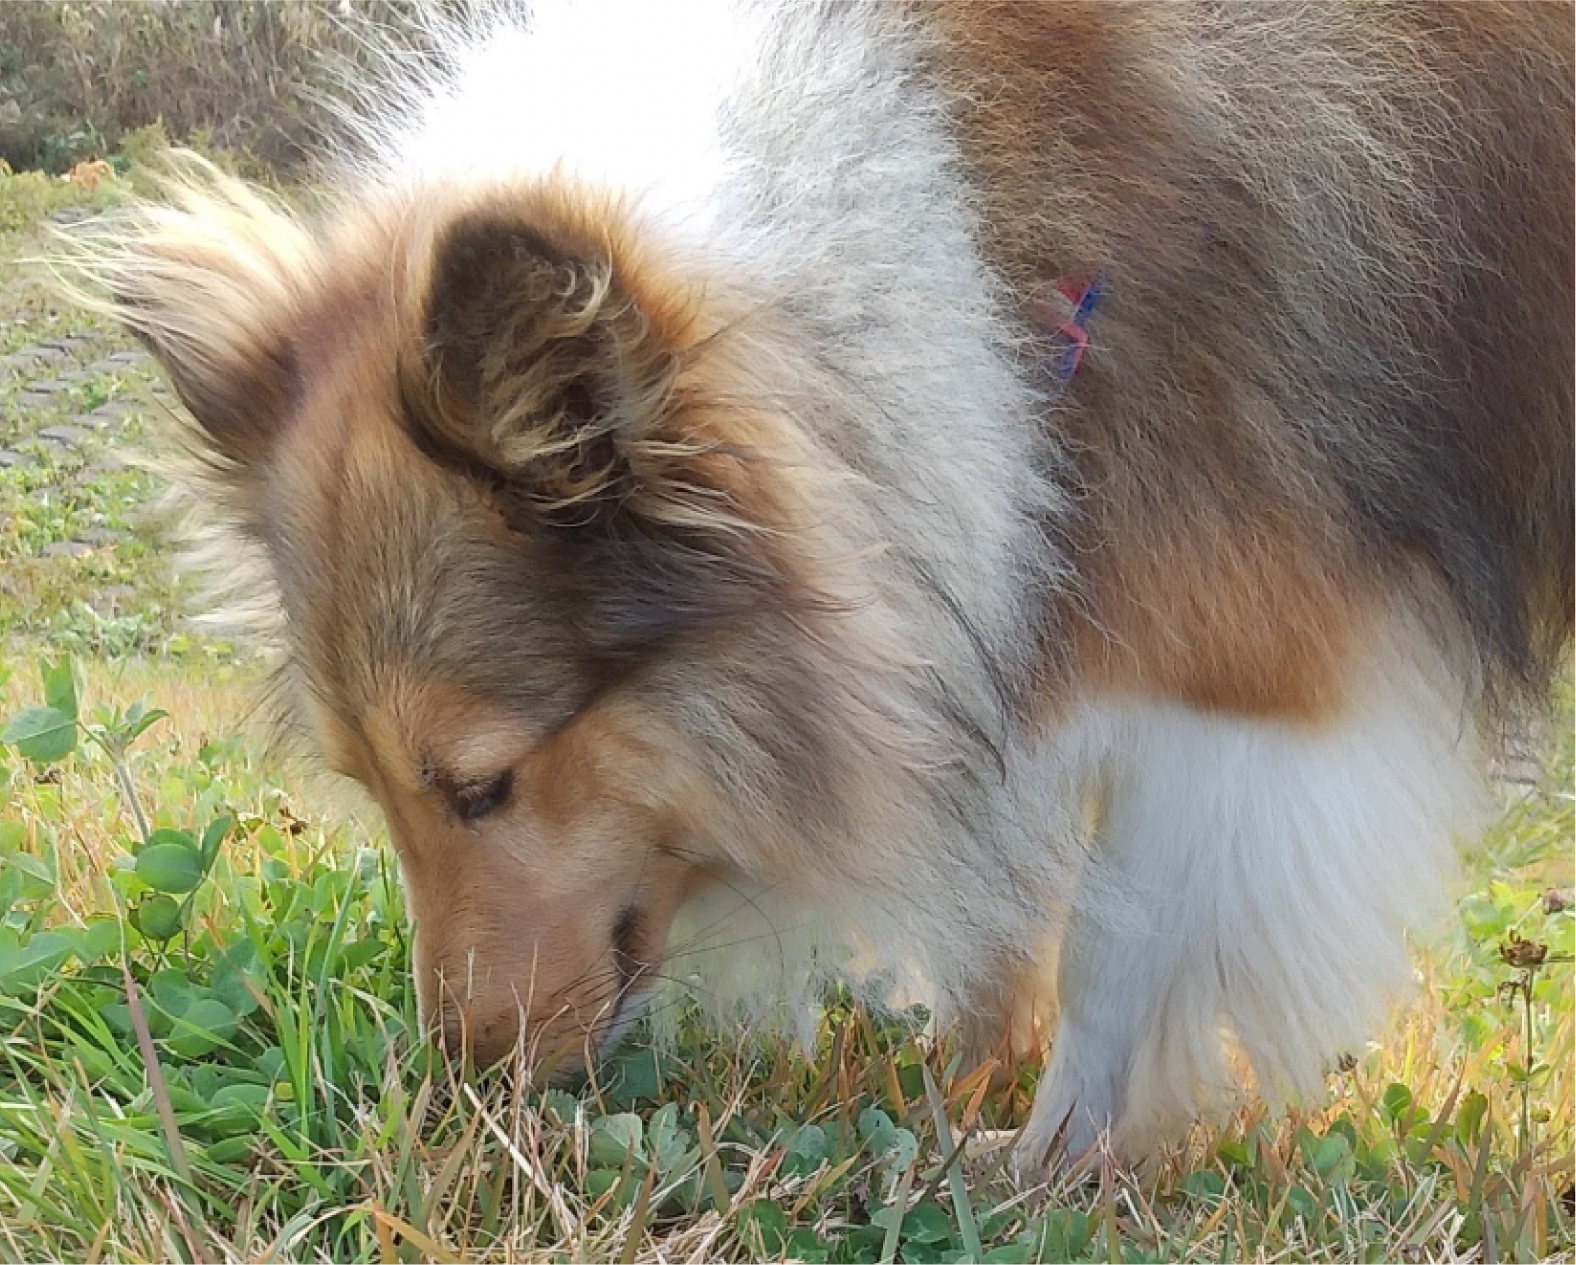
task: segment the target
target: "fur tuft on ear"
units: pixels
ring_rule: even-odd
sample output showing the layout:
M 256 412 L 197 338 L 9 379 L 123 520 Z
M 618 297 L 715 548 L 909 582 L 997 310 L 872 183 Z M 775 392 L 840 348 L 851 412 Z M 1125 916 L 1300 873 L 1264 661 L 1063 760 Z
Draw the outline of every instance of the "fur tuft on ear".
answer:
M 446 218 L 434 233 L 416 338 L 399 370 L 403 423 L 426 456 L 485 485 L 511 527 L 558 561 L 545 569 L 567 586 L 588 586 L 576 606 L 587 613 L 586 639 L 615 659 L 657 640 L 716 626 L 746 612 L 808 600 L 789 543 L 800 517 L 780 473 L 798 451 L 788 423 L 750 403 L 755 393 L 730 348 L 715 286 L 703 292 L 692 276 L 676 282 L 623 231 L 617 209 L 583 203 L 559 190 L 508 190 Z
M 509 207 L 464 213 L 441 230 L 434 251 L 419 356 L 401 377 L 409 421 L 419 442 L 433 458 L 491 476 L 521 518 L 557 526 L 591 526 L 623 512 L 656 521 L 720 526 L 731 498 L 706 459 L 718 441 L 684 425 L 679 341 L 687 324 L 679 299 L 638 298 L 616 262 L 611 234 L 557 212 Z
M 617 431 L 632 429 L 646 409 L 659 406 L 671 380 L 671 359 L 655 346 L 639 310 L 613 287 L 611 260 L 604 249 L 560 246 L 535 228 L 475 214 L 450 226 L 437 248 L 425 322 L 422 370 L 428 407 L 415 411 L 433 446 L 495 471 L 536 511 L 556 519 L 589 518 L 630 494 L 632 474 Z
M 263 461 L 297 391 L 297 374 L 288 333 L 299 285 L 312 267 L 313 245 L 298 224 L 286 213 L 194 153 L 176 153 L 162 188 L 166 199 L 68 239 L 69 265 L 104 293 L 78 296 L 85 304 L 109 313 L 137 336 L 160 361 L 180 399 L 197 423 L 194 447 L 216 470 L 233 473 Z

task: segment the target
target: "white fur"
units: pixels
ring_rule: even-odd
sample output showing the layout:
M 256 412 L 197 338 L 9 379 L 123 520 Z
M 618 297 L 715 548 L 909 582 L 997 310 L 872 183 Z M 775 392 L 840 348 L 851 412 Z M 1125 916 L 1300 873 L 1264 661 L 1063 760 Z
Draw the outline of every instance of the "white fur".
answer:
M 1076 914 L 1064 940 L 1059 983 L 1061 1018 L 1049 1067 L 1022 1143 L 1023 1153 L 1038 1162 L 1065 1121 L 1068 1150 L 1083 1152 L 1114 1122 L 1113 1146 L 1124 1154 L 1171 1136 L 1231 1089 L 1223 1034 L 1238 1042 L 1271 1096 L 1312 1093 L 1340 1053 L 1357 1049 L 1412 981 L 1404 936 L 1434 913 L 1453 869 L 1457 834 L 1481 827 L 1484 797 L 1464 695 L 1421 632 L 1408 628 L 1375 650 L 1342 715 L 1320 726 L 1200 714 L 1183 706 L 1146 701 L 1088 706 L 1068 732 L 1071 758 L 1102 783 L 1106 801 L 1098 849 L 1121 883 L 1138 919 L 1114 934 Z
M 687 0 L 681 4 L 650 3 L 645 0 L 557 0 L 529 7 L 505 5 L 467 25 L 442 28 L 444 51 L 453 64 L 399 113 L 394 127 L 379 139 L 375 149 L 390 160 L 378 174 L 381 179 L 418 184 L 443 179 L 567 176 L 621 195 L 636 211 L 701 240 L 712 229 L 716 192 L 726 173 L 721 111 L 756 65 L 761 22 L 744 7 L 729 0 Z

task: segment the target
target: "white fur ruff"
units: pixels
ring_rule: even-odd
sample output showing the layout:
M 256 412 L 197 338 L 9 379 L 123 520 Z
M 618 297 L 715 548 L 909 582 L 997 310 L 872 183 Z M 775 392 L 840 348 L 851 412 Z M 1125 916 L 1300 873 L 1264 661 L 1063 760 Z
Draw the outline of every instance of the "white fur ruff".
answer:
M 1178 1133 L 1192 1117 L 1223 1100 L 1233 1086 L 1225 1058 L 1228 1043 L 1238 1044 L 1271 1097 L 1311 1095 L 1340 1055 L 1358 1050 L 1413 981 L 1404 934 L 1440 912 L 1460 836 L 1483 825 L 1486 804 L 1470 715 L 1461 689 L 1414 626 L 1377 646 L 1344 714 L 1321 727 L 1203 715 L 1181 706 L 1154 702 L 1089 706 L 1067 731 L 1072 759 L 1096 777 L 1105 801 L 1098 846 L 1136 917 L 1113 933 L 1076 914 L 1064 938 L 1059 985 L 1061 1015 L 1052 1057 L 1023 1146 L 1043 1153 L 1065 1121 L 1068 1149 L 1082 1152 L 1118 1120 L 1117 1150 Z

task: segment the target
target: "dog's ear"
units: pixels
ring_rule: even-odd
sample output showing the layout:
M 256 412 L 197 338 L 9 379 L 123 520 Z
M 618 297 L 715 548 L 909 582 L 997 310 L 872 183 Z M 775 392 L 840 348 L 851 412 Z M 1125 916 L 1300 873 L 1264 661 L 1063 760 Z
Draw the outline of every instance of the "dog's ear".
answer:
M 416 354 L 400 370 L 404 420 L 415 441 L 432 460 L 478 479 L 533 549 L 550 551 L 563 584 L 581 585 L 592 640 L 626 648 L 718 622 L 783 597 L 788 588 L 780 462 L 774 461 L 767 427 L 748 420 L 739 388 L 719 383 L 715 360 L 696 354 L 689 295 L 654 287 L 648 268 L 634 277 L 630 243 L 617 244 L 579 218 L 502 208 L 470 211 L 451 221 L 435 240 Z
M 242 473 L 264 459 L 296 393 L 296 370 L 289 337 L 294 288 L 308 266 L 310 244 L 300 226 L 249 188 L 193 157 L 184 161 L 166 187 L 167 203 L 139 211 L 134 223 L 118 232 L 111 249 L 89 250 L 86 264 L 108 291 L 110 312 L 154 354 L 198 427 L 192 440 L 202 456 L 224 473 Z
M 611 245 L 581 228 L 522 221 L 504 212 L 473 212 L 451 223 L 437 241 L 421 333 L 423 342 L 415 372 L 401 375 L 408 421 L 419 444 L 435 459 L 490 476 L 523 519 L 554 526 L 595 526 L 618 514 L 662 515 L 695 494 L 718 501 L 721 489 L 693 486 L 703 475 L 702 444 L 679 433 L 676 348 L 615 269 Z

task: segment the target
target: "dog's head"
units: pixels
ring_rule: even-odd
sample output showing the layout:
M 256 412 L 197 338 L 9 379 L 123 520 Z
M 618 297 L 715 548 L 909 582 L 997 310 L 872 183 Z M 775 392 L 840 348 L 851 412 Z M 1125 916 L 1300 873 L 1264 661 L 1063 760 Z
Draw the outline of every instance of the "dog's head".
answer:
M 616 1037 L 659 967 L 671 919 L 689 896 L 735 864 L 707 829 L 723 798 L 747 802 L 759 784 L 718 787 L 718 763 L 696 732 L 725 726 L 699 695 L 735 693 L 734 727 L 758 726 L 791 782 L 814 742 L 771 716 L 758 686 L 727 679 L 744 646 L 755 667 L 793 653 L 776 631 L 799 622 L 807 598 L 797 562 L 793 427 L 755 404 L 730 355 L 719 294 L 690 275 L 679 281 L 643 251 L 618 208 L 554 183 L 505 186 L 454 198 L 433 190 L 343 209 L 309 236 L 299 223 L 224 179 L 202 172 L 173 208 L 150 212 L 103 269 L 118 314 L 155 352 L 196 424 L 192 432 L 225 517 L 260 554 L 281 613 L 288 693 L 329 764 L 363 784 L 385 812 L 415 917 L 419 990 L 428 1019 L 484 1061 L 509 1051 L 523 1027 L 544 1058 Z

